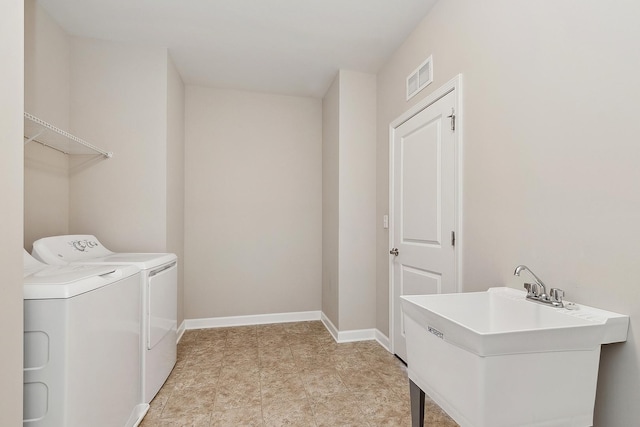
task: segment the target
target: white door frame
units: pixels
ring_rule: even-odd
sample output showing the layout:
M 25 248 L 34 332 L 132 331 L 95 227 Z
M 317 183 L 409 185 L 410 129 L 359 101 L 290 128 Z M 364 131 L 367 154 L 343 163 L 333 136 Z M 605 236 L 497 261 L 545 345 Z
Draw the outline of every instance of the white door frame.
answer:
M 396 129 L 404 123 L 449 93 L 455 90 L 455 131 L 454 135 L 455 151 L 455 201 L 454 214 L 456 218 L 455 225 L 456 240 L 454 249 L 455 263 L 455 275 L 454 279 L 457 292 L 462 292 L 462 251 L 464 236 L 462 232 L 463 223 L 462 219 L 463 149 L 463 133 L 462 84 L 462 75 L 459 74 L 436 90 L 389 124 L 389 250 L 394 241 L 394 226 L 395 222 L 393 217 L 394 195 L 393 187 L 394 171 L 394 157 L 393 142 Z M 389 337 L 391 352 L 395 354 L 394 343 L 394 301 L 393 288 L 394 266 L 393 258 L 389 256 Z

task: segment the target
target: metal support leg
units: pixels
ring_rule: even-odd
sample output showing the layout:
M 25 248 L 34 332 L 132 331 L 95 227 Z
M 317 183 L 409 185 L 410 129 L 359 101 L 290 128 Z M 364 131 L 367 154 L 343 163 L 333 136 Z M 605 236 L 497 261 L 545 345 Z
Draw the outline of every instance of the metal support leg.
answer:
M 425 394 L 414 382 L 410 380 L 410 393 L 411 409 L 412 427 L 423 427 L 424 425 Z

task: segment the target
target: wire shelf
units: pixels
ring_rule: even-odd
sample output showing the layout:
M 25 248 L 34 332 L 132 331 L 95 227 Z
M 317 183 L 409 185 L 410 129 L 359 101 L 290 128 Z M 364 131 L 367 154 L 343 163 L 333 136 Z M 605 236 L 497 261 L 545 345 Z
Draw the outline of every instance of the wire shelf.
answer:
M 26 112 L 24 114 L 24 133 L 25 145 L 32 141 L 66 154 L 81 154 L 86 155 L 99 154 L 107 158 L 111 158 L 114 154 L 101 149 L 87 142 L 34 116 Z

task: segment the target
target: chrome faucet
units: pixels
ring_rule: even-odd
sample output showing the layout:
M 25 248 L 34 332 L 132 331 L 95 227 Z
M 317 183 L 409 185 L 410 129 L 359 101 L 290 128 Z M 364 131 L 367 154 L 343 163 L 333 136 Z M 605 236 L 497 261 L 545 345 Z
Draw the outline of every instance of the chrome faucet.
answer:
M 537 276 L 525 265 L 518 265 L 514 272 L 514 276 L 520 276 L 521 271 L 526 270 L 534 279 L 534 283 L 524 283 L 524 287 L 527 291 L 527 295 L 526 298 L 538 303 L 548 304 L 560 308 L 564 307 L 562 300 L 564 296 L 564 291 L 560 289 L 554 288 L 550 288 L 550 295 L 547 295 L 547 290 L 546 286 L 541 279 Z

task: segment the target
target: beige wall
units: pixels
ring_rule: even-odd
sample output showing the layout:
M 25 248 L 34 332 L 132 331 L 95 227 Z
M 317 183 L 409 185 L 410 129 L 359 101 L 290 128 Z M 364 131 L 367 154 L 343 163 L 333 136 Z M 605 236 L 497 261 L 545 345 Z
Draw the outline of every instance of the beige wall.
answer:
M 69 129 L 70 59 L 69 37 L 34 0 L 26 0 L 24 4 L 25 22 L 25 77 L 24 94 L 26 111 L 62 129 Z M 30 252 L 32 241 L 45 236 L 68 233 L 69 198 L 68 158 L 64 154 L 32 142 L 25 147 L 24 164 L 24 246 Z
M 171 58 L 167 56 L 167 169 L 166 174 L 167 196 L 167 245 L 166 250 L 176 254 L 179 260 L 178 267 L 178 326 L 184 321 L 183 298 L 184 287 L 183 283 L 184 271 L 184 129 L 185 86 Z
M 340 78 L 338 74 L 324 96 L 322 103 L 322 220 L 322 311 L 335 326 L 339 328 L 339 205 L 339 129 L 340 124 L 339 115 Z
M 322 195 L 321 100 L 315 99 L 186 86 L 185 209 L 185 318 L 199 318 L 319 310 L 321 306 Z
M 23 310 L 22 269 L 23 219 L 23 147 L 22 140 L 24 99 L 23 95 L 24 69 L 24 10 L 22 1 L 10 1 L 3 4 L 0 16 L 0 50 L 3 60 L 0 69 L 0 147 L 0 193 L 2 197 L 0 212 L 0 268 L 2 272 L 0 307 L 0 347 L 2 351 L 0 359 L 0 376 L 2 383 L 0 390 L 0 426 L 18 426 L 22 424 Z
M 341 69 L 323 99 L 323 312 L 340 331 L 370 329 L 375 326 L 375 302 L 376 296 L 375 277 L 375 206 L 376 190 L 375 186 L 376 164 L 376 76 Z
M 632 1 L 604 2 L 563 1 L 531 2 L 450 0 L 440 1 L 378 74 L 378 219 L 388 212 L 388 124 L 411 106 L 458 73 L 463 73 L 464 219 L 462 232 L 464 291 L 481 290 L 506 283 L 518 288 L 522 284 L 511 275 L 516 264 L 526 263 L 550 286 L 563 288 L 569 300 L 632 315 L 628 343 L 603 347 L 594 425 L 602 427 L 634 426 L 640 418 L 637 398 L 640 394 L 640 283 L 635 272 L 640 258 L 640 170 L 637 166 L 640 148 L 636 141 L 640 126 L 635 117 L 640 86 L 634 83 L 640 68 L 640 56 L 634 55 L 640 35 L 640 4 Z M 388 331 L 388 235 L 379 228 L 377 249 L 378 271 L 378 328 Z M 404 102 L 405 77 L 429 55 L 433 53 L 434 83 L 409 102 Z
M 71 132 L 99 147 L 115 153 L 112 159 L 76 156 L 70 159 L 70 232 L 94 234 L 108 247 L 115 251 L 142 252 L 165 252 L 167 247 L 167 49 L 142 47 L 84 38 L 71 38 Z
M 340 83 L 339 176 L 339 244 L 340 330 L 350 330 L 369 329 L 375 327 L 375 242 L 376 217 L 375 212 L 376 191 L 375 187 L 376 165 L 376 76 L 351 71 L 341 70 L 339 74 Z

